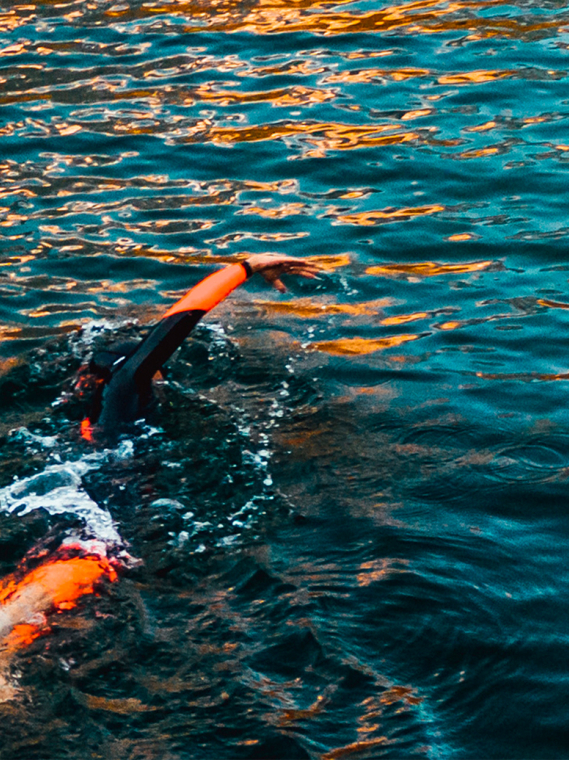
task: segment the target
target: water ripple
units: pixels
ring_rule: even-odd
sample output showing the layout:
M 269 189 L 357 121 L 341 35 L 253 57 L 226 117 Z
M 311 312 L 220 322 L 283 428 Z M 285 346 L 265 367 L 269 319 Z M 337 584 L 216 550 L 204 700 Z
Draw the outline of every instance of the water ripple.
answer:
M 82 607 L 49 617 L 51 629 L 15 663 L 0 654 L 0 708 L 4 715 L 3 752 L 7 758 L 39 758 L 46 747 L 66 756 L 240 758 L 267 757 L 561 757 L 566 754 L 567 614 L 566 482 L 569 469 L 566 409 L 569 296 L 565 250 L 569 16 L 563 3 L 414 0 L 390 7 L 370 0 L 216 1 L 29 0 L 0 10 L 0 241 L 0 478 L 9 503 L 39 507 L 22 516 L 0 514 L 2 567 L 10 574 L 27 552 L 63 538 L 68 510 L 94 530 L 116 531 L 145 562 Z M 161 430 L 136 439 L 137 457 L 82 470 L 75 429 L 60 403 L 62 386 L 97 341 L 137 335 L 192 284 L 221 265 L 269 250 L 304 257 L 322 266 L 320 280 L 288 283 L 288 295 L 272 294 L 254 278 L 225 302 L 171 363 L 169 381 L 161 387 Z

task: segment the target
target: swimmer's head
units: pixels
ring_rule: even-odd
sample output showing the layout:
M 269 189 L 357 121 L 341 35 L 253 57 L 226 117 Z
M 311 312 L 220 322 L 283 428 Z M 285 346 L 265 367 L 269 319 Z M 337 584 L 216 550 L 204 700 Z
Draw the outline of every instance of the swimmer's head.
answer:
M 112 375 L 124 362 L 137 343 L 114 345 L 94 353 L 89 363 L 81 366 L 72 382 L 71 388 L 65 400 L 65 406 L 66 416 L 72 420 L 81 420 L 88 417 L 92 422 L 96 422 L 101 412 L 103 392 Z

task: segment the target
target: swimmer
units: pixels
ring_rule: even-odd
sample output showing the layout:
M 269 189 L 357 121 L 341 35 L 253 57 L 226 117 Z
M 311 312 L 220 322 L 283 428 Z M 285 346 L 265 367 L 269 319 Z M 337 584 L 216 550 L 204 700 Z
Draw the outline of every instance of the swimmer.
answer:
M 94 432 L 107 438 L 116 436 L 124 424 L 143 417 L 152 397 L 152 380 L 170 357 L 183 342 L 201 318 L 248 278 L 257 273 L 280 292 L 285 292 L 286 288 L 281 278 L 285 274 L 292 274 L 311 279 L 316 278 L 319 270 L 315 265 L 302 259 L 276 254 L 260 254 L 251 256 L 240 263 L 231 265 L 205 278 L 169 309 L 149 334 L 136 346 L 125 353 L 109 353 L 101 360 L 92 360 L 89 370 L 95 377 L 96 389 L 90 412 L 83 422 L 80 430 L 85 438 L 92 440 Z
M 124 425 L 143 417 L 152 397 L 152 380 L 201 319 L 206 314 L 253 274 L 258 273 L 281 293 L 287 291 L 281 276 L 291 274 L 310 279 L 318 278 L 319 268 L 306 260 L 275 254 L 251 255 L 242 262 L 230 265 L 205 278 L 169 309 L 145 338 L 134 347 L 117 353 L 110 351 L 103 357 L 94 357 L 89 368 L 95 387 L 94 400 L 80 427 L 83 437 L 96 443 L 101 435 L 104 440 L 116 437 Z M 100 551 L 92 545 L 64 544 L 38 565 L 30 569 L 24 560 L 14 574 L 0 582 L 0 701 L 11 696 L 11 692 L 5 690 L 4 672 L 9 664 L 12 654 L 49 630 L 47 616 L 50 612 L 73 607 L 80 597 L 94 592 L 101 582 L 115 581 L 121 561 L 108 560 L 103 547 Z M 84 380 L 80 380 L 76 385 L 80 392 Z

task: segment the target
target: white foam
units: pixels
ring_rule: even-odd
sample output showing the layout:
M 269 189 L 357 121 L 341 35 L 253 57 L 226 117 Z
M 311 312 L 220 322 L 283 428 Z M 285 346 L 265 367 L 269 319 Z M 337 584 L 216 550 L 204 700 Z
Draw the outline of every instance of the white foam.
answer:
M 111 321 L 105 320 L 91 320 L 83 324 L 80 329 L 73 333 L 69 339 L 69 345 L 73 355 L 77 358 L 84 359 L 86 354 L 89 354 L 95 340 L 102 335 L 113 335 L 120 327 L 137 324 L 137 321 L 132 319 L 124 319 Z
M 36 445 L 43 449 L 50 449 L 55 447 L 58 442 L 57 436 L 44 436 L 33 433 L 25 427 L 21 427 L 10 431 L 10 435 L 16 440 L 21 440 L 32 446 Z
M 123 442 L 115 452 L 106 451 L 88 455 L 79 460 L 49 465 L 42 471 L 32 476 L 19 480 L 0 490 L 0 509 L 6 512 L 23 516 L 37 509 L 43 509 L 51 515 L 66 514 L 76 515 L 82 520 L 87 531 L 95 538 L 107 543 L 122 545 L 122 540 L 108 511 L 100 506 L 87 494 L 82 484 L 82 476 L 99 466 L 110 454 L 123 459 L 131 453 L 128 442 Z

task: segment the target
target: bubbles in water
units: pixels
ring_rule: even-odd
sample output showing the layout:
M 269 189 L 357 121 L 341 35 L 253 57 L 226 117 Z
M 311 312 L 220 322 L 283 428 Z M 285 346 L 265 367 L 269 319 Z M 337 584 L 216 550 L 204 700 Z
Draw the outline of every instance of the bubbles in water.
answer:
M 22 516 L 37 509 L 45 509 L 50 515 L 65 514 L 74 514 L 83 521 L 87 530 L 94 536 L 108 542 L 120 545 L 122 541 L 109 512 L 102 508 L 91 499 L 82 486 L 81 476 L 100 464 L 100 458 L 91 455 L 75 462 L 69 462 L 59 465 L 50 465 L 41 472 L 28 478 L 17 480 L 11 485 L 0 490 L 0 508 L 4 511 Z
M 125 319 L 123 320 L 92 320 L 87 322 L 77 331 L 71 334 L 69 338 L 69 347 L 73 355 L 80 360 L 84 360 L 91 352 L 96 341 L 102 338 L 109 340 L 117 333 L 120 328 L 131 327 L 138 324 L 135 320 Z

